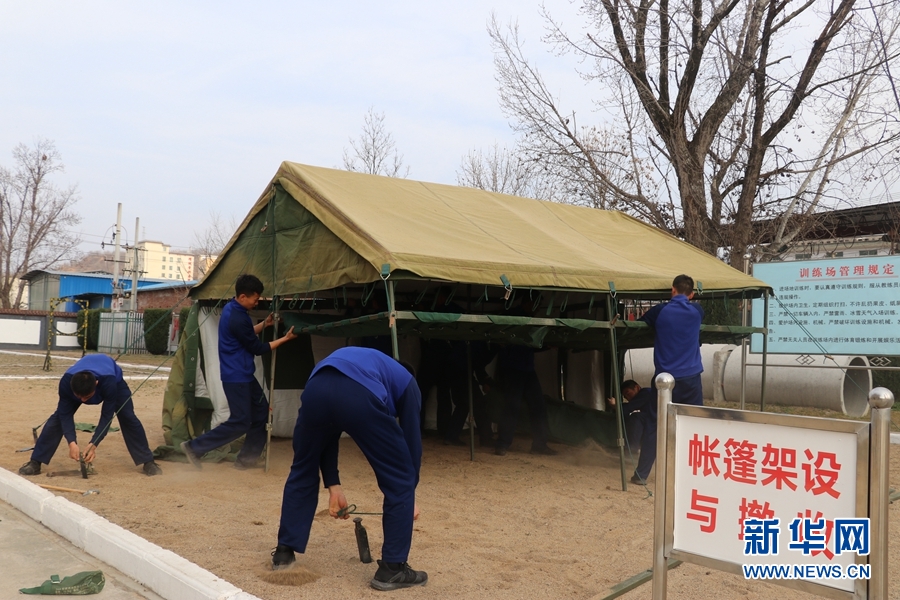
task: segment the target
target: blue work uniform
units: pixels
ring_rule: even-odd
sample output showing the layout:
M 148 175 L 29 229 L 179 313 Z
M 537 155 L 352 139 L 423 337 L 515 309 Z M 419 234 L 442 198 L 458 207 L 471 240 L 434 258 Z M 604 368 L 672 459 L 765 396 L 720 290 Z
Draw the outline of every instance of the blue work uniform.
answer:
M 655 388 L 655 377 L 665 371 L 675 378 L 672 401 L 676 403 L 703 405 L 703 397 L 701 375 L 703 368 L 700 353 L 699 334 L 704 312 L 698 303 L 690 302 L 685 295 L 679 294 L 672 297 L 670 301 L 656 305 L 639 319 L 655 329 L 654 350 L 654 364 L 655 370 L 652 384 Z
M 406 563 L 411 545 L 416 487 L 418 483 L 422 451 L 419 421 L 421 398 L 418 386 L 410 373 L 394 359 L 377 350 L 358 347 L 346 347 L 337 350 L 317 365 L 306 384 L 293 437 L 294 460 L 284 488 L 278 543 L 301 553 L 305 552 L 318 500 L 319 471 L 325 488 L 340 484 L 338 465 L 339 437 L 344 431 L 355 441 L 371 465 L 383 495 L 383 561 Z
M 46 422 L 33 450 L 31 460 L 48 465 L 64 436 L 67 443 L 76 442 L 74 415 L 83 404 L 102 405 L 99 421 L 90 442 L 97 447 L 108 433 L 113 417 L 117 418 L 128 451 L 136 465 L 144 464 L 153 460 L 143 425 L 134 412 L 130 389 L 124 380 L 122 370 L 112 358 L 104 354 L 94 354 L 83 357 L 68 369 L 60 379 L 58 391 L 59 399 L 57 409 Z M 92 373 L 98 383 L 93 396 L 85 402 L 76 396 L 71 388 L 72 375 L 84 371 Z
M 641 388 L 631 400 L 623 403 L 623 411 L 627 425 L 629 442 L 640 440 L 640 455 L 635 473 L 643 482 L 647 480 L 656 458 L 657 410 L 658 395 L 656 389 L 650 388 Z
M 228 420 L 189 442 L 189 449 L 198 456 L 230 443 L 246 434 L 245 442 L 236 459 L 240 463 L 251 465 L 257 460 L 265 446 L 269 407 L 261 387 L 256 379 L 254 357 L 270 352 L 270 344 L 259 340 L 248 311 L 233 298 L 223 309 L 218 326 L 218 350 L 220 375 L 230 412 Z

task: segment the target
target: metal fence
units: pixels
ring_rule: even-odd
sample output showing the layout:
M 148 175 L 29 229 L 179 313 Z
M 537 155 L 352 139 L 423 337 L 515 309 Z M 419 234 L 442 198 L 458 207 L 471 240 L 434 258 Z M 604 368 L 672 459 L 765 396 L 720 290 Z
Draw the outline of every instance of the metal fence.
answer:
M 98 351 L 110 354 L 119 354 L 123 353 L 140 354 L 147 353 L 144 340 L 143 313 L 133 312 L 112 312 L 100 314 L 100 320 L 98 340 Z

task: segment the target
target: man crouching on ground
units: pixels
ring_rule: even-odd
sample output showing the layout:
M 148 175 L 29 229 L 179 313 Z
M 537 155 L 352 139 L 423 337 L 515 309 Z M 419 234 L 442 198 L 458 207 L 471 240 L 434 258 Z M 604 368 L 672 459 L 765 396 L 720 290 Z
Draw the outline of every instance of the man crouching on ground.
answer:
M 21 475 L 31 476 L 41 474 L 41 464 L 49 464 L 63 437 L 67 439 L 70 459 L 80 461 L 80 450 L 76 440 L 74 414 L 83 404 L 102 405 L 99 422 L 84 453 L 84 462 L 93 463 L 97 448 L 108 432 L 113 416 L 117 417 L 127 449 L 136 465 L 143 465 L 143 472 L 150 476 L 161 474 L 162 470 L 153 459 L 144 428 L 134 411 L 131 392 L 124 379 L 122 370 L 112 358 L 104 354 L 94 354 L 83 357 L 65 372 L 59 383 L 59 401 L 57 409 L 47 420 L 37 441 L 30 460 L 18 470 Z

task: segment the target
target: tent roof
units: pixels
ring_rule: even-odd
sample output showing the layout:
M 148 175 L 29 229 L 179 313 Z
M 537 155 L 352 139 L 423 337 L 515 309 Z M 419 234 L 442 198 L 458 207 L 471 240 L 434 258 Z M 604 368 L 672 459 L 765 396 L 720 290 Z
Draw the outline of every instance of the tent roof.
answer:
M 707 292 L 744 290 L 758 293 L 770 287 L 694 247 L 622 213 L 521 198 L 476 189 L 363 174 L 284 162 L 209 273 L 191 293 L 196 298 L 220 298 L 229 295 L 234 278 L 249 265 L 261 271 L 264 267 L 248 254 L 268 253 L 267 265 L 274 274 L 256 273 L 265 281 L 278 282 L 280 294 L 293 294 L 377 281 L 383 264 L 390 264 L 392 277 L 430 279 L 497 286 L 504 274 L 513 287 L 538 287 L 607 292 L 611 281 L 618 292 L 664 292 L 670 289 L 674 275 L 689 273 Z M 344 255 L 339 261 L 318 266 L 291 283 L 281 269 L 294 268 L 306 259 L 294 255 L 292 264 L 275 240 L 262 238 L 271 219 L 275 238 L 281 234 L 285 219 L 294 218 L 291 236 L 307 227 L 324 227 L 315 242 L 316 255 Z M 250 228 L 251 222 L 266 218 L 259 229 Z M 306 217 L 300 217 L 291 203 L 299 204 Z M 280 192 L 288 202 L 276 203 Z M 249 237 L 257 236 L 250 251 Z

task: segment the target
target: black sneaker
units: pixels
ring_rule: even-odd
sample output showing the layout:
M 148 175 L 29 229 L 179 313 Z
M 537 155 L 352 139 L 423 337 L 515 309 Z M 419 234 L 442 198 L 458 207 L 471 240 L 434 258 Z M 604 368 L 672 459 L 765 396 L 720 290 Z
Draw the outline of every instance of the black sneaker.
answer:
M 291 548 L 285 545 L 278 545 L 272 552 L 272 570 L 279 570 L 287 568 L 295 562 L 295 553 Z
M 630 481 L 632 484 L 641 485 L 646 485 L 647 481 L 642 479 L 636 474 L 635 474 L 631 477 Z
M 442 441 L 444 445 L 453 446 L 468 446 L 467 442 L 464 442 L 458 438 L 446 438 Z
M 251 462 L 246 462 L 239 459 L 236 459 L 233 464 L 233 468 L 237 470 L 242 470 L 253 469 L 258 467 L 257 461 L 255 460 Z
M 530 453 L 532 454 L 541 455 L 554 456 L 559 453 L 546 445 L 542 445 L 544 446 L 532 447 Z
M 146 475 L 150 476 L 161 475 L 162 471 L 161 467 L 154 461 L 151 460 L 143 465 L 143 471 Z
M 428 579 L 427 573 L 423 571 L 416 571 L 411 568 L 408 563 L 388 563 L 381 560 L 377 560 L 379 567 L 374 577 L 370 582 L 371 587 L 380 591 L 387 591 L 414 586 L 425 585 Z
M 41 463 L 34 460 L 30 460 L 23 465 L 18 471 L 20 475 L 30 476 L 37 475 L 41 473 Z
M 188 441 L 184 441 L 179 445 L 182 451 L 187 458 L 190 463 L 197 469 L 202 469 L 202 464 L 200 459 L 191 449 Z
M 506 452 L 508 451 L 506 447 L 501 445 L 497 445 L 495 448 L 494 454 L 500 456 L 504 456 L 508 453 Z

